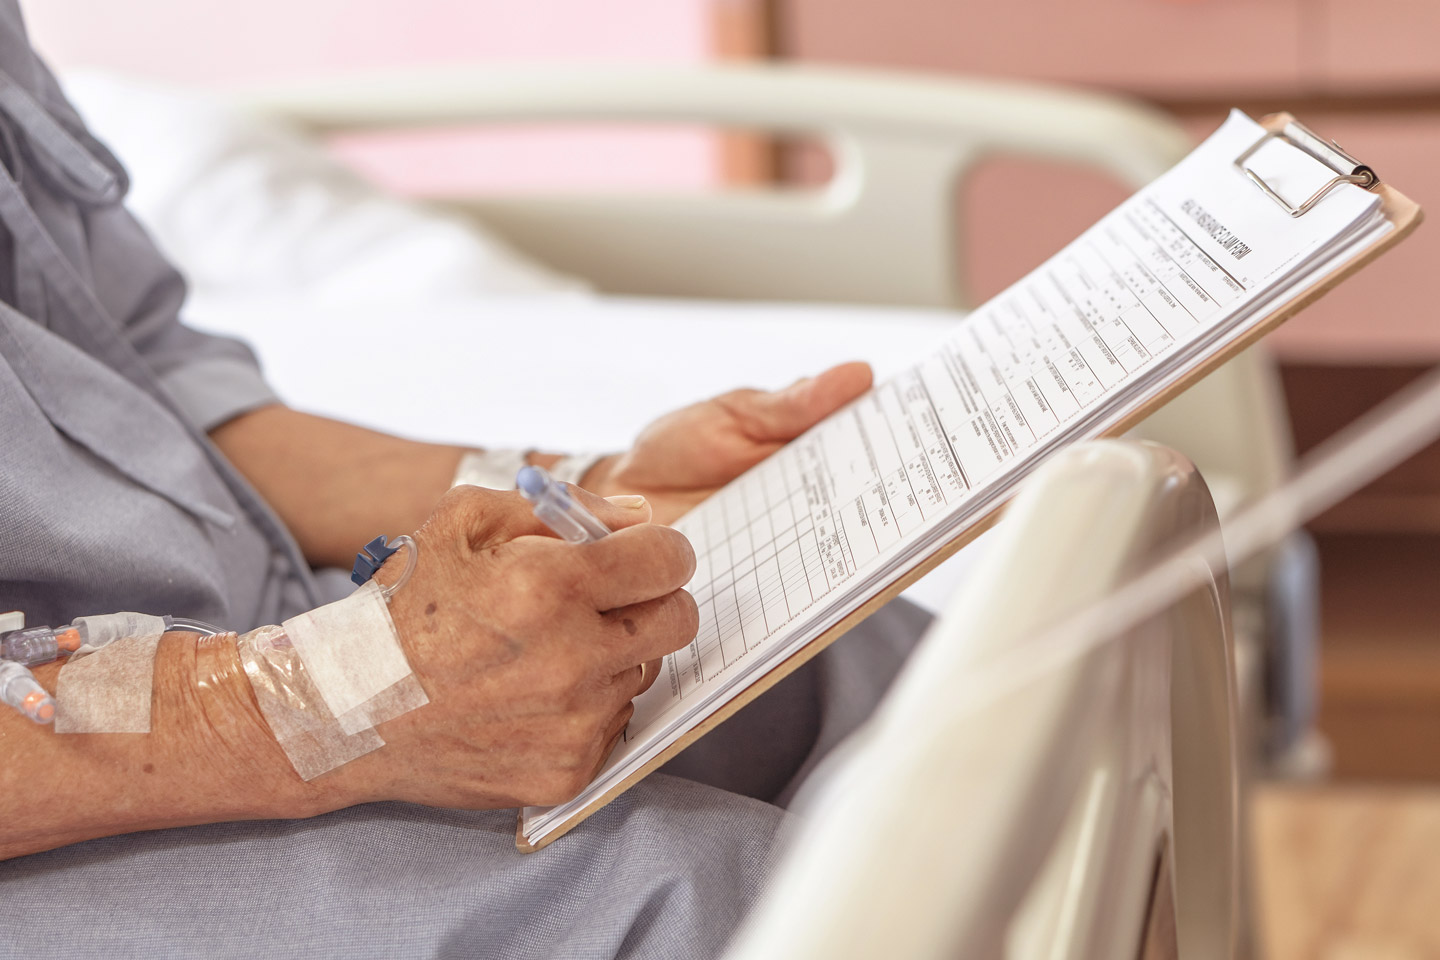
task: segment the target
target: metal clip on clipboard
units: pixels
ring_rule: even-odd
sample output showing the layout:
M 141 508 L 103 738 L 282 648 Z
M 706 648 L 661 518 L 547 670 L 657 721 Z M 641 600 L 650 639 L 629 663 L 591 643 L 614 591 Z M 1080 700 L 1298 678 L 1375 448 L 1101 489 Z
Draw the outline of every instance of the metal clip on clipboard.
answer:
M 1233 162 L 1263 192 L 1293 217 L 1300 217 L 1311 209 L 1331 191 L 1342 184 L 1353 184 L 1369 190 L 1380 183 L 1378 175 L 1369 167 L 1348 154 L 1333 141 L 1325 141 L 1298 121 L 1290 120 L 1281 130 L 1268 132 Z M 1293 205 L 1272 188 L 1260 175 L 1247 165 L 1247 161 L 1272 139 L 1281 139 L 1304 152 L 1338 174 L 1298 206 Z

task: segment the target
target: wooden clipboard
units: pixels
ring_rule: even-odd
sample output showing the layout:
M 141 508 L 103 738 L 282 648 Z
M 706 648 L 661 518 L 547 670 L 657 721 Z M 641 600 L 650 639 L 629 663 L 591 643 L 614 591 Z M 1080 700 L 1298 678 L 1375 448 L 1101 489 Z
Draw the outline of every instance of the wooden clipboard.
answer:
M 1339 183 L 1361 184 L 1381 197 L 1381 213 L 1394 227 L 1383 238 L 1355 254 L 1318 283 L 1278 305 L 1236 337 L 1219 346 L 1185 374 L 1147 398 L 1139 407 L 1103 430 L 1102 437 L 1121 436 L 1178 395 L 1260 339 L 1408 236 L 1421 222 L 1424 214 L 1417 204 L 1377 178 L 1373 171 L 1305 128 L 1286 112 L 1265 116 L 1259 123 L 1273 136 L 1286 140 L 1337 171 L 1337 180 L 1297 207 L 1274 194 L 1261 180 L 1257 186 L 1294 216 L 1301 216 L 1322 199 L 1325 192 Z M 1008 496 L 913 568 L 906 571 L 838 623 L 770 669 L 635 772 L 589 802 L 580 812 L 533 845 L 523 837 L 523 817 L 517 817 L 516 848 L 526 854 L 549 845 L 783 679 L 995 524 L 1008 500 Z M 1240 157 L 1243 162 L 1259 145 Z

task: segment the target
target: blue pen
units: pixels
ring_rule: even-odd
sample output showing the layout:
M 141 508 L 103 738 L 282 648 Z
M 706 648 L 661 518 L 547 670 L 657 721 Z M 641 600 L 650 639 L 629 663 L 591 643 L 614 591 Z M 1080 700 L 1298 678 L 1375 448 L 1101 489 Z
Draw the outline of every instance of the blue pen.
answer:
M 564 486 L 553 479 L 544 469 L 533 466 L 525 466 L 517 474 L 517 486 L 524 497 L 532 503 L 535 516 L 565 541 L 576 543 L 598 540 L 612 533 L 607 526 L 572 498 Z

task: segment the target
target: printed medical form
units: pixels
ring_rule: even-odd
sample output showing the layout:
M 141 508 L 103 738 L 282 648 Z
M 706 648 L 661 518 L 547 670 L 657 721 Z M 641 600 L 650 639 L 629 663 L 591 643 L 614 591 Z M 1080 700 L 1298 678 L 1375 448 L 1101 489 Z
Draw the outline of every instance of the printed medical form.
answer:
M 1098 434 L 1161 383 L 1177 378 L 1281 295 L 1291 296 L 1331 261 L 1388 230 L 1375 195 L 1353 186 L 1337 191 L 1303 218 L 1292 218 L 1259 192 L 1231 162 L 1265 133 L 1258 124 L 1235 112 L 1221 129 L 1175 168 L 1138 193 L 1022 280 L 966 317 L 931 355 L 823 422 L 703 503 L 675 524 L 693 543 L 699 564 L 690 586 L 700 609 L 700 632 L 689 646 L 666 658 L 659 681 L 640 698 L 624 739 L 594 784 L 569 805 L 525 812 L 525 835 L 534 840 L 653 756 L 778 662 L 857 608 L 882 583 L 920 561 L 1013 487 L 1049 446 Z M 1307 196 L 1334 173 L 1283 142 L 1271 142 L 1252 159 L 1283 194 Z

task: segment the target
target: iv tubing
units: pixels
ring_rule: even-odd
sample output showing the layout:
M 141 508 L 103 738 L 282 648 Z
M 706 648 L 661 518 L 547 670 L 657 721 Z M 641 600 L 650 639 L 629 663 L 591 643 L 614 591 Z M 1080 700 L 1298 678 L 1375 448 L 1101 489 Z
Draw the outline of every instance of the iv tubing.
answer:
M 414 540 L 407 535 L 398 535 L 386 545 L 392 549 L 406 548 L 404 569 L 394 584 L 381 587 L 382 596 L 388 603 L 395 593 L 408 582 L 418 564 L 418 548 Z

